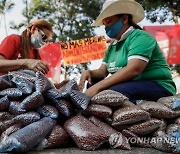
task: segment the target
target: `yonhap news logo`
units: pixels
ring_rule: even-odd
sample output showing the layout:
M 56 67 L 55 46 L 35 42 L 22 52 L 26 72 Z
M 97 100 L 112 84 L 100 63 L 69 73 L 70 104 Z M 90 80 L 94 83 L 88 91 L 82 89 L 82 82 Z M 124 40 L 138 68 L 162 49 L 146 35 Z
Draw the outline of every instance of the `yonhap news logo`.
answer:
M 158 137 L 128 137 L 127 139 L 128 143 L 135 144 L 156 144 L 160 143 L 175 144 L 180 144 L 180 138 L 178 138 L 171 136 L 172 137 L 168 136 L 162 136 Z

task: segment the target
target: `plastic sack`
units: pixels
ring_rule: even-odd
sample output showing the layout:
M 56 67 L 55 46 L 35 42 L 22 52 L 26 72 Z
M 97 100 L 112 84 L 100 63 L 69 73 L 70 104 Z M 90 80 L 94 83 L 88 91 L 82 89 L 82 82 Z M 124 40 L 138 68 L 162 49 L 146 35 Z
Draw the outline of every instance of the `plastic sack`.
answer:
M 10 101 L 10 104 L 8 110 L 11 114 L 16 115 L 18 115 L 26 112 L 26 110 L 21 108 L 21 101 Z
M 21 108 L 27 110 L 29 110 L 36 109 L 44 103 L 44 98 L 40 92 L 35 92 L 37 91 L 34 92 L 30 95 L 25 98 L 21 103 Z
M 22 127 L 21 126 L 20 124 L 15 124 L 13 125 L 8 128 L 3 132 L 2 133 L 0 139 L 0 143 L 3 142 L 5 141 L 3 140 L 6 140 L 9 135 L 18 130 Z
M 0 112 L 0 121 L 9 120 L 11 118 L 11 114 L 8 112 L 7 112 L 3 111 L 5 112 Z
M 156 137 L 157 136 L 161 136 L 166 134 L 166 129 L 168 124 L 166 120 L 165 119 L 161 119 L 161 124 L 159 128 L 152 133 L 153 134 L 151 135 Z
M 9 89 L 5 89 L 1 91 L 0 92 L 0 96 L 7 96 L 8 98 L 15 99 L 19 98 L 23 95 L 22 91 L 17 88 L 7 88 Z
M 94 125 L 98 126 L 107 137 L 107 140 L 109 138 L 111 134 L 117 133 L 117 130 L 114 129 L 109 125 L 105 123 L 99 119 L 93 116 L 92 115 L 89 119 Z
M 174 118 L 180 116 L 180 111 L 174 111 L 166 106 L 160 103 L 155 102 L 151 101 L 145 101 L 137 105 L 140 107 L 151 114 L 152 117 L 157 118 L 165 118 L 169 119 L 170 118 Z
M 10 80 L 17 85 L 15 86 L 22 91 L 22 93 L 26 95 L 27 94 L 31 94 L 33 92 L 34 88 L 34 84 L 26 79 L 16 76 L 17 77 L 14 77 Z
M 67 146 L 69 142 L 70 137 L 69 136 L 67 133 L 61 126 L 57 125 L 56 125 L 45 139 L 42 140 L 40 144 L 36 147 L 37 150 L 41 150 L 47 148 L 58 148 Z
M 9 105 L 9 101 L 7 96 L 3 96 L 5 97 L 0 98 L 0 111 L 4 111 L 4 110 L 8 109 Z
M 179 124 L 180 126 L 180 117 L 179 117 L 175 119 L 174 122 L 175 124 Z
M 111 107 L 114 106 L 121 106 L 127 99 L 128 101 L 128 98 L 122 94 L 118 92 L 111 90 L 104 90 L 102 91 L 91 98 L 91 102 L 94 103 L 102 105 L 111 106 Z
M 40 117 L 39 113 L 32 111 L 30 112 L 25 113 L 18 115 L 16 115 L 16 116 L 12 118 L 13 123 L 17 124 L 26 125 L 30 124 L 39 120 L 40 120 Z
M 0 134 L 13 125 L 14 125 L 14 123 L 12 119 L 11 118 L 9 119 L 4 121 L 0 121 Z
M 180 125 L 176 124 L 171 124 L 167 126 L 166 133 L 169 135 L 171 135 L 175 132 L 180 132 Z
M 1 76 L 0 77 L 0 89 L 3 90 L 9 88 L 13 87 L 12 86 L 12 84 L 10 80 L 8 75 L 6 74 Z
M 10 77 L 11 78 L 15 77 L 19 77 L 27 80 L 33 83 L 35 83 L 36 78 L 33 76 L 28 74 L 21 71 L 11 71 L 13 72 L 8 72 L 8 74 Z
M 37 145 L 41 142 L 41 141 L 52 129 L 55 126 L 56 122 L 57 121 L 50 119 L 52 118 L 45 117 L 38 121 L 26 126 L 11 134 L 7 139 L 0 143 L 0 152 L 14 152 L 12 151 L 19 152 L 25 152 L 31 150 Z
M 172 152 L 171 149 L 170 149 L 165 145 L 162 143 L 165 142 L 164 137 L 166 135 L 161 136 L 158 136 L 152 139 L 155 141 L 151 142 L 150 143 L 152 147 L 152 148 L 165 152 Z
M 63 96 L 61 91 L 53 88 L 51 89 L 50 89 L 44 92 L 43 95 L 45 97 L 51 99 L 58 99 L 58 100 L 62 98 Z
M 130 144 L 132 144 L 134 146 L 144 148 L 149 148 L 152 146 L 150 144 L 145 141 L 142 140 L 144 139 L 142 139 L 137 135 L 130 131 L 126 129 L 124 129 L 123 131 L 122 129 L 122 134 L 129 140 Z
M 84 110 L 85 114 L 86 114 L 97 117 L 104 118 L 110 117 L 112 114 L 112 109 L 110 107 L 103 105 L 95 104 L 91 104 L 86 108 L 88 109 Z
M 150 120 L 143 122 L 131 125 L 132 126 L 128 127 L 128 131 L 129 130 L 134 133 L 141 136 L 144 135 L 150 134 L 152 132 L 161 126 L 162 121 L 157 119 L 150 119 Z
M 166 135 L 165 134 L 164 139 L 166 142 L 164 142 L 164 144 L 167 148 L 168 146 L 169 151 L 173 153 L 178 153 L 179 154 L 180 152 L 180 137 L 179 139 L 178 134 L 174 134 L 176 133 L 172 134 L 175 136 L 168 135 Z M 172 138 L 174 138 L 174 141 L 172 141 Z M 177 135 L 177 138 L 176 136 Z
M 173 109 L 173 102 L 177 100 L 176 99 L 180 98 L 180 97 L 179 97 L 176 95 L 173 96 L 163 97 L 162 97 L 157 100 L 157 102 L 162 104 L 168 107 L 169 108 Z
M 81 92 L 77 90 L 71 90 L 69 93 L 72 103 L 76 106 L 76 108 L 85 110 L 88 106 L 90 102 L 90 97 L 86 95 L 86 94 Z
M 77 90 L 80 91 L 80 89 L 75 79 L 70 80 L 66 85 L 65 88 L 67 91 L 73 90 Z
M 64 127 L 67 132 L 69 135 L 74 141 L 79 148 L 83 150 L 94 150 L 96 149 L 106 141 L 106 135 L 104 135 L 100 128 L 95 125 L 86 118 L 82 116 L 78 115 L 80 116 L 75 116 L 69 119 L 65 122 Z
M 113 126 L 118 125 L 124 125 L 131 124 L 141 121 L 145 120 L 149 120 L 150 118 L 150 114 L 147 112 L 141 109 L 132 107 L 128 107 L 124 108 L 121 108 L 117 110 L 113 113 L 113 122 L 112 124 Z
M 43 93 L 44 92 L 49 89 L 55 88 L 55 87 L 51 81 L 47 78 L 45 76 L 43 73 L 38 71 L 37 73 L 36 71 L 36 73 L 35 88 L 37 92 Z
M 173 110 L 180 110 L 180 98 L 178 99 L 177 99 L 173 102 L 172 107 Z
M 29 75 L 33 77 L 36 77 L 36 73 L 34 71 L 30 70 L 25 70 L 23 69 L 18 71 Z
M 66 117 L 67 117 L 71 116 L 73 112 L 73 108 L 72 104 L 67 101 L 63 99 L 59 100 L 55 100 L 54 98 L 53 102 L 54 106 L 55 106 L 59 113 L 60 114 Z
M 59 114 L 57 109 L 53 106 L 49 105 L 44 105 L 40 107 L 37 109 L 37 112 L 43 117 L 49 117 L 53 119 L 57 119 Z
M 125 150 L 131 150 L 130 144 L 128 142 L 127 138 L 119 132 L 112 134 L 109 138 L 109 143 L 112 149 L 113 148 L 114 149 L 115 148 L 119 148 Z

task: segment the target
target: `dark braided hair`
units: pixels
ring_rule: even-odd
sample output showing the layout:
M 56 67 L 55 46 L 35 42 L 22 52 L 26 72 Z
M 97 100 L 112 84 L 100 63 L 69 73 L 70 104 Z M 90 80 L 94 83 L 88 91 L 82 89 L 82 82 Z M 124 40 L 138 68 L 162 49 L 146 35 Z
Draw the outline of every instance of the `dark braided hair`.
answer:
M 132 15 L 128 14 L 127 13 L 128 17 L 128 21 L 129 25 L 134 27 L 134 29 L 138 29 L 143 30 L 142 28 L 133 21 Z M 116 15 L 120 18 L 124 16 L 122 15 L 126 15 L 124 14 L 120 14 Z

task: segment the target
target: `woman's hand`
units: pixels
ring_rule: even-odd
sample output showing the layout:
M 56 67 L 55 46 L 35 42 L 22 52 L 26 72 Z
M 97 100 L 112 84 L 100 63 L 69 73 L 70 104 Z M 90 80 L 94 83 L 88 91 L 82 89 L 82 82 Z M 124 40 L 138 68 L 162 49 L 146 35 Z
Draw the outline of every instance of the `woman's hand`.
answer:
M 25 63 L 24 64 L 26 69 L 29 69 L 35 71 L 35 72 L 40 71 L 44 74 L 47 74 L 49 70 L 49 69 L 48 65 L 43 62 L 42 60 L 28 59 L 24 59 Z
M 85 93 L 87 95 L 92 98 L 94 96 L 101 91 L 99 88 L 98 84 L 96 84 L 86 90 Z
M 90 83 L 88 84 L 92 84 L 91 79 L 91 75 L 89 70 L 87 70 L 83 71 L 83 72 L 80 79 L 79 86 L 79 87 L 81 91 L 84 89 L 84 85 L 86 80 Z

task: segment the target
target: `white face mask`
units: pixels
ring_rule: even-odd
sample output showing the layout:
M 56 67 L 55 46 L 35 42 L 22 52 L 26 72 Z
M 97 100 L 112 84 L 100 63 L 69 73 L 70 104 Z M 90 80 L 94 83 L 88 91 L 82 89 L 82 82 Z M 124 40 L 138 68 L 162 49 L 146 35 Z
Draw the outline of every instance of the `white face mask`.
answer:
M 38 30 L 35 30 L 33 34 L 31 36 L 31 43 L 33 46 L 33 47 L 37 49 L 40 48 L 46 44 L 46 43 L 47 42 L 43 41 L 43 37 Z

